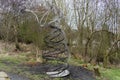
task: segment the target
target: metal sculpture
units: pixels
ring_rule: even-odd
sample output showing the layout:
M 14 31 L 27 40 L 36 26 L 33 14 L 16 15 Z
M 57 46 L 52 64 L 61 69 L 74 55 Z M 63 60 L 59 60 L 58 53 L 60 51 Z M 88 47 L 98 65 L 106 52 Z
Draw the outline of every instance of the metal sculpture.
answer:
M 48 23 L 47 24 L 49 26 L 45 27 L 45 28 L 50 30 L 46 36 L 45 35 L 44 41 L 46 44 L 46 49 L 43 53 L 43 58 L 45 58 L 47 60 L 54 60 L 63 62 L 65 64 L 60 64 L 62 65 L 55 68 L 51 70 L 53 71 L 49 71 L 45 73 L 51 77 L 63 77 L 68 75 L 71 73 L 67 70 L 68 68 L 68 61 L 70 56 L 70 52 L 68 47 L 66 37 L 64 32 L 60 27 L 60 23 L 59 25 L 61 18 L 61 13 L 59 17 L 58 15 L 52 20 L 54 21 L 51 21 Z M 53 7 L 53 4 L 52 7 L 52 8 L 44 14 L 40 21 L 39 21 L 38 17 L 34 11 L 27 9 L 21 10 L 22 12 L 26 11 L 27 12 L 31 12 L 35 17 L 37 21 L 40 25 L 42 27 L 46 25 L 46 23 L 45 22 L 42 26 L 41 23 L 43 19 L 46 15 L 49 15 L 49 12 L 54 11 L 52 12 L 60 13 L 55 11 L 57 11 L 56 7 Z M 52 23 L 55 23 L 53 26 Z
M 65 63 L 60 65 L 56 68 L 51 70 L 53 71 L 49 72 L 46 73 L 52 77 L 60 77 L 67 76 L 69 73 L 68 69 L 67 71 L 68 65 L 67 61 L 69 57 L 69 49 L 66 41 L 66 37 L 64 31 L 58 27 L 50 25 L 48 27 L 50 30 L 49 34 L 47 34 L 47 37 L 46 35 L 44 40 L 46 44 L 47 49 L 46 47 L 47 51 L 46 49 L 43 53 L 43 58 L 45 58 L 47 60 L 54 60 L 59 61 Z

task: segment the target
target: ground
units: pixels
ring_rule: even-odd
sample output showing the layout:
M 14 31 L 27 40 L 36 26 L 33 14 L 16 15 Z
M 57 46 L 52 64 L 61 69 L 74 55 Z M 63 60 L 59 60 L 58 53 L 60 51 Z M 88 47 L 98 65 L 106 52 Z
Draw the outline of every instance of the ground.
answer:
M 29 51 L 27 52 L 15 52 L 13 46 L 12 48 L 10 43 L 10 45 L 6 47 L 4 42 L 0 42 L 0 71 L 3 71 L 7 73 L 11 79 L 12 80 L 120 80 L 120 69 L 118 68 L 116 68 L 106 69 L 102 67 L 98 68 L 100 69 L 101 77 L 95 77 L 93 69 L 93 66 L 89 64 L 90 65 L 86 68 L 81 67 L 81 63 L 82 64 L 84 63 L 80 60 L 72 59 L 68 62 L 70 63 L 69 70 L 72 73 L 68 76 L 63 78 L 51 78 L 45 74 L 46 71 L 52 67 L 53 67 L 53 64 L 51 64 L 39 63 L 34 60 L 30 60 L 30 58 L 28 58 L 29 53 L 30 55 Z M 7 48 L 8 47 L 10 48 Z
M 108 78 L 105 80 L 120 80 L 120 68 L 110 68 L 112 69 L 107 69 L 103 71 L 101 71 L 102 75 L 102 76 Z
M 52 67 L 54 66 L 50 64 L 44 64 L 38 63 L 34 65 L 26 64 L 21 63 L 21 61 L 17 60 L 19 61 L 14 61 L 15 57 L 12 62 L 11 58 L 12 59 L 11 57 L 8 57 L 5 59 L 5 56 L 3 60 L 2 58 L 0 61 L 0 66 L 1 64 L 0 69 L 1 71 L 5 71 L 10 76 L 12 80 L 96 80 L 93 75 L 93 72 L 80 66 L 76 66 L 70 65 L 69 70 L 71 73 L 69 76 L 62 78 L 51 78 L 46 75 L 45 72 Z M 5 61 L 8 60 L 10 61 Z

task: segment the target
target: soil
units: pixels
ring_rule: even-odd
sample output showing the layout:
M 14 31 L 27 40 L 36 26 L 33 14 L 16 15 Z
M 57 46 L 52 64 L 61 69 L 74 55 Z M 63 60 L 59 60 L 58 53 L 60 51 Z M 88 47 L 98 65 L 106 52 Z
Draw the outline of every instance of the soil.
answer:
M 62 80 L 64 79 L 65 80 L 69 80 L 67 79 L 72 80 L 96 80 L 92 71 L 89 70 L 80 66 L 74 66 L 70 65 L 68 69 L 70 71 L 70 75 L 65 77 L 64 76 Z M 3 62 L 5 61 L 0 61 L 7 65 L 11 65 L 14 66 L 15 65 L 15 67 L 13 70 L 17 70 L 15 68 L 19 69 L 22 69 L 22 72 L 26 71 L 31 73 L 32 74 L 45 74 L 46 76 L 45 72 L 49 71 L 49 69 L 50 69 L 54 66 L 51 64 L 38 64 L 33 66 L 29 65 L 22 64 L 20 65 L 16 65 L 15 64 L 10 62 L 8 61 Z M 10 75 L 11 80 L 30 80 L 28 78 L 21 76 L 18 74 L 8 73 L 9 77 Z M 6 52 L 5 51 L 3 46 L 5 46 L 5 43 L 1 41 L 0 42 L 0 53 L 8 53 Z M 9 53 L 11 53 L 9 52 L 14 53 L 12 51 L 14 50 L 12 45 L 11 47 L 10 45 L 9 51 L 8 49 Z M 53 80 L 51 78 L 48 79 Z M 47 79 L 42 79 L 45 80 Z
M 93 72 L 87 69 L 80 66 L 72 66 L 70 65 L 68 69 L 70 71 L 70 75 L 62 78 L 62 80 L 96 80 L 93 74 Z M 54 66 L 50 64 L 39 64 L 34 66 L 30 66 L 26 65 L 28 66 L 22 65 L 21 67 L 21 64 L 18 68 L 26 66 L 24 67 L 28 67 L 25 69 L 22 70 L 25 71 L 32 73 L 30 74 L 43 74 L 47 76 L 45 73 L 47 71 Z M 9 76 L 11 80 L 31 80 L 23 76 L 21 76 L 18 74 L 8 73 L 8 77 Z M 48 78 L 51 80 L 52 80 L 52 78 Z M 45 78 L 44 80 L 46 80 Z
M 80 66 L 72 66 L 70 65 L 68 69 L 70 71 L 70 75 L 62 78 L 65 80 L 69 79 L 72 80 L 96 80 L 92 71 L 89 70 Z M 48 70 L 53 67 L 51 64 L 39 64 L 31 67 L 29 67 L 29 71 L 34 74 L 45 74 L 46 71 L 50 71 Z
M 10 79 L 11 80 L 30 80 L 28 78 L 21 76 L 17 74 L 7 73 Z

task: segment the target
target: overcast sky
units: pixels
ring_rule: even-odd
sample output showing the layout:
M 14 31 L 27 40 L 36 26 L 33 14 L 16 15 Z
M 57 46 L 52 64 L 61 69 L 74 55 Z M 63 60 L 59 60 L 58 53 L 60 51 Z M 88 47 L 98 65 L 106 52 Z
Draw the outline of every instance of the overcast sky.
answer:
M 63 0 L 65 3 L 67 8 L 67 11 L 68 12 L 66 18 L 68 20 L 68 24 L 70 24 L 70 22 L 72 22 L 72 25 L 75 28 L 76 25 L 75 25 L 75 21 L 73 16 L 74 16 L 74 11 L 73 11 L 74 7 L 73 7 L 73 0 Z M 98 10 L 97 13 L 101 13 L 104 10 L 104 6 L 107 6 L 102 2 L 102 0 L 98 0 L 100 2 L 97 4 Z M 94 11 L 95 5 L 96 3 L 94 3 L 96 0 L 89 0 L 90 1 L 90 7 L 89 7 L 89 11 L 92 11 L 92 8 Z M 30 0 L 31 3 L 34 3 L 34 1 L 36 1 L 37 4 L 41 4 L 41 2 L 45 1 L 45 0 Z M 80 4 L 77 4 L 77 3 L 75 5 L 77 5 L 80 6 Z M 52 1 L 52 0 L 46 0 L 46 1 Z M 111 1 L 111 0 L 105 0 L 108 1 L 109 4 L 109 1 Z M 119 4 L 120 4 L 120 0 L 118 0 L 119 1 Z M 56 0 L 56 1 L 60 1 L 60 0 Z M 80 0 L 76 0 L 76 1 L 80 1 Z M 85 1 L 85 0 L 81 0 L 81 1 Z M 116 2 L 117 0 L 115 0 Z M 119 6 L 120 7 L 120 5 Z M 33 2 L 32 1 L 33 1 Z M 110 5 L 111 6 L 111 5 Z M 63 12 L 64 12 L 64 11 Z

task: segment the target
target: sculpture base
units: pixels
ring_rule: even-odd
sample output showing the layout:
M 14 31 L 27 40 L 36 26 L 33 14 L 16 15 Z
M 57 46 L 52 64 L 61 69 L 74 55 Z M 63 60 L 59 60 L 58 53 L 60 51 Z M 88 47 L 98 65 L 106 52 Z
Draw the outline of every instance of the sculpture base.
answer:
M 67 70 L 62 70 L 64 71 L 59 71 L 47 72 L 45 73 L 51 77 L 64 77 L 69 75 L 71 73 Z

